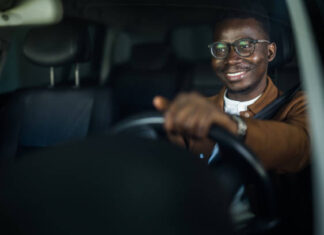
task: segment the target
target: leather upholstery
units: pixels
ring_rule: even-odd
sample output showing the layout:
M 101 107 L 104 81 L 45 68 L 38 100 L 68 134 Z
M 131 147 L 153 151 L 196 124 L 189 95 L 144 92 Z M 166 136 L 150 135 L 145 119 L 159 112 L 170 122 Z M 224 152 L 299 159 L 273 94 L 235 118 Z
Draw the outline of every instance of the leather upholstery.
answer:
M 142 43 L 133 45 L 130 58 L 127 62 L 114 68 L 111 75 L 111 83 L 116 95 L 116 100 L 120 108 L 120 113 L 122 118 L 136 113 L 155 110 L 152 104 L 153 96 L 162 95 L 171 98 L 176 94 L 177 88 L 177 69 L 176 65 L 172 60 L 172 56 L 169 46 L 163 43 Z
M 82 139 L 92 134 L 104 132 L 114 121 L 114 107 L 112 93 L 111 89 L 107 87 L 98 87 L 76 88 L 69 85 L 54 87 L 29 88 L 17 91 L 13 93 L 10 100 L 7 105 L 3 106 L 0 123 L 6 128 L 0 134 L 0 140 L 5 140 L 0 142 L 0 162 L 4 164 L 12 162 L 15 157 L 22 154 L 29 150 L 56 145 L 77 139 Z M 28 34 L 24 48 L 25 55 L 33 62 L 43 66 L 73 65 L 75 63 L 89 60 L 90 48 L 88 41 L 87 27 L 78 26 L 71 22 L 64 22 L 54 26 L 32 29 Z
M 291 61 L 294 55 L 294 47 L 292 33 L 290 28 L 274 23 L 270 26 L 272 26 L 272 31 L 271 29 L 270 35 L 271 41 L 275 42 L 277 46 L 277 51 L 276 58 L 269 64 L 270 68 L 278 68 L 283 66 Z
M 83 62 L 89 60 L 90 54 L 89 42 L 90 40 L 87 28 L 74 22 L 65 22 L 55 25 L 31 29 L 27 35 L 24 43 L 23 52 L 26 57 L 31 61 L 42 66 L 55 66 L 53 67 L 64 65 L 70 63 Z

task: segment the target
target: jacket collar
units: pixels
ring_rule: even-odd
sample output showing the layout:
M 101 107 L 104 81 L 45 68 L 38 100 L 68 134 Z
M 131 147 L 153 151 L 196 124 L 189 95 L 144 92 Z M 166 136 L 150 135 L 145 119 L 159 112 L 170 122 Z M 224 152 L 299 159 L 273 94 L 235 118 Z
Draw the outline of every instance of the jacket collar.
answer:
M 261 97 L 254 103 L 253 104 L 248 106 L 248 110 L 252 112 L 253 114 L 254 115 L 259 112 L 266 106 L 275 100 L 279 95 L 280 94 L 278 89 L 273 83 L 269 76 L 268 78 L 267 76 L 267 86 Z M 212 102 L 213 102 L 222 110 L 224 110 L 224 96 L 226 89 L 224 86 L 217 95 L 213 97 L 211 97 Z

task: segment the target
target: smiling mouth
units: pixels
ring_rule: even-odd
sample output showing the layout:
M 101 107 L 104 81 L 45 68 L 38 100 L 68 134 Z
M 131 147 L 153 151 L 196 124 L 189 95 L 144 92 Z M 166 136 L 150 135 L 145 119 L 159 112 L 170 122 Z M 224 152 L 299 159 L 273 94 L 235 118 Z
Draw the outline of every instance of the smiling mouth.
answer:
M 227 80 L 232 81 L 238 81 L 244 79 L 244 78 L 248 71 L 238 71 L 240 72 L 225 73 L 225 78 L 226 76 Z

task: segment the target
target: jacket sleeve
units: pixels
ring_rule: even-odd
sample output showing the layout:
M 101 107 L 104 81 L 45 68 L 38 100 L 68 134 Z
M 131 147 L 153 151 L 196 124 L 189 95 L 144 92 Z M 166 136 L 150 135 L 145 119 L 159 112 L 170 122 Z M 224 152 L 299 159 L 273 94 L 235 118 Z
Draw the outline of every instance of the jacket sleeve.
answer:
M 273 169 L 282 172 L 295 172 L 301 169 L 309 162 L 310 156 L 310 145 L 308 124 L 307 117 L 305 96 L 299 94 L 293 101 L 281 110 L 274 119 L 269 121 L 252 119 L 245 119 L 248 127 L 245 142 L 248 147 L 259 157 L 264 166 L 268 169 Z

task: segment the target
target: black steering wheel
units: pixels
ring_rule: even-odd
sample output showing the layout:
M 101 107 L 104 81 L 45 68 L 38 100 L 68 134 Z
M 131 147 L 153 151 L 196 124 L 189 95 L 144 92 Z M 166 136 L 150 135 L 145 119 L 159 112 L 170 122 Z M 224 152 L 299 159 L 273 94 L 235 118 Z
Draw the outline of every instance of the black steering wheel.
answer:
M 258 159 L 240 140 L 223 128 L 219 126 L 213 125 L 209 132 L 209 138 L 214 141 L 217 142 L 226 153 L 225 162 L 235 165 L 237 170 L 246 178 L 255 185 L 257 197 L 261 199 L 264 207 L 262 209 L 261 216 L 257 216 L 249 225 L 246 232 L 249 234 L 260 234 L 274 228 L 278 223 L 276 204 L 275 196 L 273 190 L 272 184 L 266 171 L 261 164 Z M 151 138 L 154 139 L 158 139 L 161 131 L 163 129 L 164 117 L 159 113 L 144 113 L 142 114 L 135 115 L 124 120 L 119 123 L 110 130 L 110 133 L 115 134 L 124 133 L 133 134 L 138 136 Z

